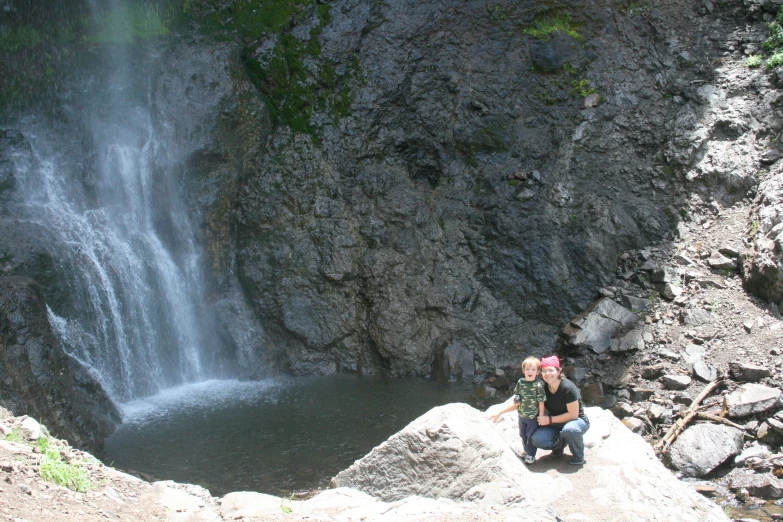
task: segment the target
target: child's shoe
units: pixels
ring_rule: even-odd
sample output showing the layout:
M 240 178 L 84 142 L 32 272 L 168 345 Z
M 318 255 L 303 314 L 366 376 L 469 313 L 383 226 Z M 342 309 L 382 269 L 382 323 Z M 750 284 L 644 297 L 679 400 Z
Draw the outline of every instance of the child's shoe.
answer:
M 533 464 L 535 461 L 535 457 L 530 455 L 526 455 L 524 458 L 524 463 L 527 464 Z

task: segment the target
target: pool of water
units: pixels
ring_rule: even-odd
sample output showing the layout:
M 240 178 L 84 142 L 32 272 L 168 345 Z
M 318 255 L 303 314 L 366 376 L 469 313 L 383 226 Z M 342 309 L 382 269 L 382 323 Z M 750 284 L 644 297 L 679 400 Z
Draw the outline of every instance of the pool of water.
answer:
M 117 468 L 146 474 L 158 480 L 168 479 L 201 485 L 217 496 L 233 491 L 247 490 L 284 495 L 296 490 L 326 487 L 330 478 L 432 407 L 453 402 L 474 402 L 475 387 L 466 383 L 439 383 L 418 379 L 388 379 L 353 376 L 309 376 L 271 379 L 257 382 L 209 381 L 168 390 L 158 395 L 121 405 L 124 422 L 105 443 L 105 462 Z

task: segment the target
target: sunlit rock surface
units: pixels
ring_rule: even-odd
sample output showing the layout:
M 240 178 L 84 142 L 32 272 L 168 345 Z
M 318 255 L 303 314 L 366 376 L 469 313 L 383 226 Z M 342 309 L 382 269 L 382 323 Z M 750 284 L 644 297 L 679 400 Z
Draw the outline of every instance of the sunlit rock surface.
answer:
M 434 409 L 414 421 L 334 478 L 334 486 L 355 488 L 386 501 L 396 501 L 413 494 L 433 498 L 445 497 L 487 504 L 501 504 L 512 506 L 518 503 L 550 506 L 562 516 L 580 514 L 595 520 L 671 520 L 700 522 L 728 520 L 720 508 L 677 479 L 655 456 L 649 444 L 629 430 L 608 411 L 597 408 L 587 408 L 591 426 L 585 437 L 587 465 L 575 471 L 563 458 L 541 455 L 535 464 L 525 468 L 508 442 L 518 440 L 515 415 L 506 414 L 497 425 L 487 421 L 482 413 L 464 404 L 451 404 Z

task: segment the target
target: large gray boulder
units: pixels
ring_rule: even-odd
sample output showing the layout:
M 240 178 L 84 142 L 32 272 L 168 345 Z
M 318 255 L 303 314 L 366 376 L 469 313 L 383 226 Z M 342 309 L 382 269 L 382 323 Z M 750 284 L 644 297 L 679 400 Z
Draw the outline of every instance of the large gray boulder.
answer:
M 576 347 L 586 347 L 599 354 L 607 350 L 612 345 L 612 336 L 621 328 L 636 321 L 638 316 L 622 306 L 607 298 L 602 298 L 592 304 L 582 313 L 571 321 L 562 331 L 561 337 L 568 345 Z M 617 342 L 618 351 L 621 345 L 625 346 L 636 345 L 629 341 L 624 343 Z
M 779 404 L 781 397 L 781 390 L 754 383 L 749 383 L 743 385 L 727 396 L 726 400 L 729 410 L 728 415 L 735 417 L 741 417 L 766 411 L 775 407 Z
M 741 430 L 727 426 L 710 424 L 698 424 L 690 427 L 682 433 L 672 445 L 670 454 L 672 465 L 678 469 L 686 476 L 699 477 L 705 475 L 730 458 L 740 453 L 743 447 L 742 434 Z
M 545 476 L 533 478 L 532 472 L 524 466 L 498 432 L 476 410 L 465 404 L 452 404 L 436 408 L 415 420 L 347 469 L 339 473 L 332 481 L 332 486 L 355 488 L 388 502 L 399 500 L 414 495 L 427 497 L 504 504 L 535 500 L 554 499 L 559 495 L 554 479 Z
M 391 504 L 429 497 L 431 504 L 438 497 L 474 500 L 462 506 L 493 506 L 501 519 L 514 519 L 515 509 L 533 500 L 556 510 L 561 519 L 588 520 L 647 520 L 668 519 L 689 522 L 728 521 L 719 507 L 676 479 L 656 457 L 650 445 L 629 430 L 608 411 L 598 408 L 585 409 L 592 425 L 585 436 L 587 465 L 575 473 L 565 460 L 540 454 L 538 462 L 526 468 L 519 463 L 520 446 L 515 413 L 505 414 L 496 424 L 486 420 L 481 413 L 463 404 L 450 404 L 432 410 L 413 422 L 334 478 L 332 485 L 355 488 Z M 541 512 L 531 511 L 531 520 L 537 520 Z M 482 514 L 475 520 L 486 520 Z

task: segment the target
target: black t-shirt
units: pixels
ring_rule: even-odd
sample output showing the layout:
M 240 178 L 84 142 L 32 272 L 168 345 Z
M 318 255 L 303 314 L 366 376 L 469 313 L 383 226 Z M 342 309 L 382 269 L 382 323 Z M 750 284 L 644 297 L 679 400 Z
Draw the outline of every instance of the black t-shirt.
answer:
M 546 397 L 545 406 L 550 415 L 554 416 L 563 414 L 568 412 L 566 405 L 575 401 L 579 401 L 579 418 L 586 418 L 581 400 L 580 392 L 577 386 L 571 381 L 567 379 L 562 379 L 558 389 L 554 394 L 550 392 L 548 385 L 544 386 Z

